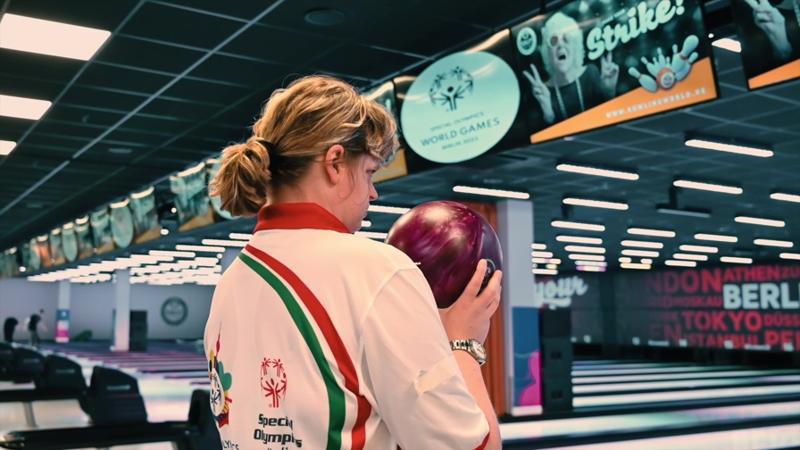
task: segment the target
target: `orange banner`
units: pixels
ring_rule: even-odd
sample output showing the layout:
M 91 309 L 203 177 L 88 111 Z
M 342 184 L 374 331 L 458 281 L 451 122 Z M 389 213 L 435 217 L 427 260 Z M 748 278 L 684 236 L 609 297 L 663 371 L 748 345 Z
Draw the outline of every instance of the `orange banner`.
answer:
M 800 78 L 800 60 L 796 60 L 752 78 L 748 80 L 749 89 L 755 89 L 795 78 Z
M 642 87 L 635 89 L 587 111 L 581 113 L 536 133 L 531 136 L 531 143 L 537 143 L 582 132 L 601 127 L 663 112 L 710 100 L 717 97 L 717 93 L 713 75 L 711 58 L 707 57 L 699 60 L 694 63 L 690 74 L 683 80 L 677 83 L 670 90 L 659 90 L 654 93 L 648 92 Z

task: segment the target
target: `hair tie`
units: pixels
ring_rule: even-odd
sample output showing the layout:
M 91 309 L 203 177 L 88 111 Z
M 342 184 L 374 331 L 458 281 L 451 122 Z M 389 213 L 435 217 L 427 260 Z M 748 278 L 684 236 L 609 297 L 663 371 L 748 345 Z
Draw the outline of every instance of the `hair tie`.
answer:
M 256 141 L 264 147 L 267 151 L 270 156 L 271 157 L 275 155 L 276 151 L 275 149 L 276 147 L 274 144 L 267 140 L 262 138 L 257 138 Z

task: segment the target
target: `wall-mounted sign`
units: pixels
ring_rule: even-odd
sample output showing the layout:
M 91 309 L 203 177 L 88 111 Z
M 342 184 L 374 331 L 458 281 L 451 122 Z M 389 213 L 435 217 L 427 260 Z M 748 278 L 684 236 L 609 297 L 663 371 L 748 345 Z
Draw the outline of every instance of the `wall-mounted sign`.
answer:
M 188 316 L 188 308 L 184 300 L 178 297 L 168 297 L 163 303 L 160 310 L 161 316 L 165 323 L 173 326 L 177 326 L 183 323 Z

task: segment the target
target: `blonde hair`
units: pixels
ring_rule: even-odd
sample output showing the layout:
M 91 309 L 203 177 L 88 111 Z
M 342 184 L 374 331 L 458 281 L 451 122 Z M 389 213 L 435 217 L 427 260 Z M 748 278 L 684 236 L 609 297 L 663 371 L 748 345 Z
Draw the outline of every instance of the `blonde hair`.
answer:
M 266 202 L 268 187 L 274 188 L 295 183 L 305 174 L 315 157 L 322 155 L 333 145 L 340 144 L 345 148 L 347 160 L 353 161 L 360 155 L 368 154 L 384 162 L 398 148 L 395 120 L 384 107 L 359 95 L 355 88 L 341 80 L 324 76 L 308 76 L 292 82 L 287 88 L 275 90 L 264 107 L 262 115 L 252 127 L 253 135 L 245 142 L 232 145 L 224 149 L 220 169 L 210 185 L 212 196 L 220 195 L 221 208 L 237 216 L 255 215 Z

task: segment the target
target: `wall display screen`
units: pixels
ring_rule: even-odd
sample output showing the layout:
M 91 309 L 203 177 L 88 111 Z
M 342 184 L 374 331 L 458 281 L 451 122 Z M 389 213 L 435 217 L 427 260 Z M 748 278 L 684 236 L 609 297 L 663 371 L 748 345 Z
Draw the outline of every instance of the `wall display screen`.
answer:
M 576 0 L 555 11 L 535 17 L 513 28 L 512 33 L 517 55 L 516 75 L 524 82 L 523 94 L 532 106 L 525 112 L 532 131 L 530 142 L 537 143 L 679 108 L 717 98 L 717 92 L 710 47 L 704 25 L 701 6 L 697 0 Z
M 619 340 L 622 344 L 737 349 L 797 351 L 800 346 L 800 265 L 755 265 L 731 267 L 692 269 L 635 274 L 621 274 L 615 277 L 615 294 Z
M 114 242 L 112 234 L 111 219 L 107 206 L 95 211 L 90 214 L 91 234 L 93 241 L 94 249 L 97 254 L 105 253 L 114 250 Z
M 741 47 L 741 55 L 749 89 L 756 89 L 800 77 L 800 0 L 731 0 L 731 7 Z
M 204 161 L 198 165 L 170 177 L 170 189 L 175 195 L 175 204 L 180 224 L 179 231 L 185 231 L 209 225 L 214 223 L 214 212 L 208 196 L 208 181 Z
M 140 192 L 131 194 L 129 206 L 132 215 L 133 231 L 133 243 L 140 243 L 159 238 L 161 229 L 157 212 L 155 199 L 154 188 L 152 187 Z

